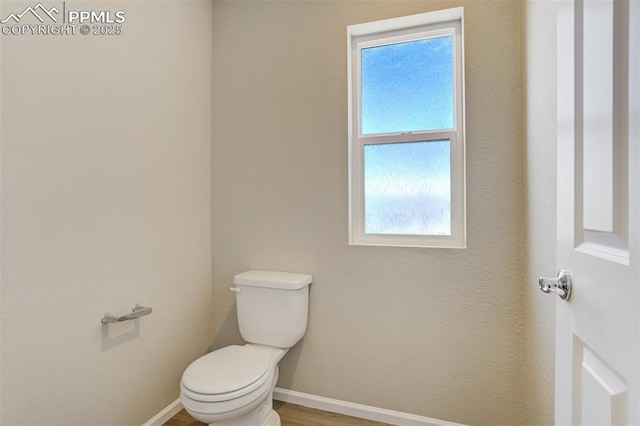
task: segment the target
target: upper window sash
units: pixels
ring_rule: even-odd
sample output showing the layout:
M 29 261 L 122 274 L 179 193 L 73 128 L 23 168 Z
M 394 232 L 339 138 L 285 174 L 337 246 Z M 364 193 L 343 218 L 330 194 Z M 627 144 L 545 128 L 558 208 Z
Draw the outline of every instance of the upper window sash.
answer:
M 354 49 L 356 66 L 355 73 L 355 91 L 357 95 L 357 103 L 356 114 L 358 138 L 365 139 L 381 137 L 387 142 L 399 141 L 424 140 L 426 135 L 430 140 L 429 134 L 435 134 L 444 131 L 456 131 L 459 114 L 457 110 L 456 74 L 458 58 L 456 44 L 460 32 L 458 23 L 447 23 L 446 27 L 434 30 L 430 30 L 417 33 L 403 34 L 407 30 L 395 31 L 401 34 L 383 38 L 367 39 L 356 42 L 356 49 Z M 453 41 L 452 56 L 452 79 L 453 123 L 452 127 L 442 128 L 421 129 L 406 131 L 375 133 L 363 133 L 362 78 L 362 50 L 370 48 L 381 47 L 397 44 L 426 40 L 447 36 L 451 36 Z M 397 139 L 397 136 L 410 135 L 418 135 L 416 139 L 408 138 Z M 371 142 L 366 143 L 385 143 L 383 142 Z

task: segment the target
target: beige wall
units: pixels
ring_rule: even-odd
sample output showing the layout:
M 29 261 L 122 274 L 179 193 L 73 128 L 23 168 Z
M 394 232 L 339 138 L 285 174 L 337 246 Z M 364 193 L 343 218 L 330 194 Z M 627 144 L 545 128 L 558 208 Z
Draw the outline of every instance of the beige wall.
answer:
M 211 341 L 210 157 L 211 123 L 211 6 L 210 2 L 66 1 L 66 7 L 90 10 L 125 10 L 127 19 L 121 36 L 0 36 L 2 185 L 2 400 L 0 423 L 8 425 L 140 425 L 177 398 L 180 375 L 190 361 L 205 352 Z M 153 306 L 153 314 L 136 322 L 102 327 L 98 319 L 106 311 L 122 315 L 136 302 Z M 29 2 L 3 2 L 0 15 L 21 11 Z
M 555 200 L 556 186 L 556 36 L 555 5 L 552 1 L 528 0 L 523 3 L 522 23 L 523 115 L 523 141 L 525 148 L 524 160 L 526 188 L 525 207 L 526 215 L 525 275 L 524 312 L 525 316 L 524 339 L 525 395 L 524 417 L 526 425 L 553 425 L 554 405 L 554 361 L 555 299 L 539 291 L 537 287 L 537 277 L 541 275 L 554 275 L 556 270 L 555 248 L 556 240 L 556 204 Z
M 522 418 L 523 232 L 520 58 L 520 3 L 515 1 L 422 1 L 278 2 L 252 1 L 214 1 L 212 186 L 213 208 L 214 347 L 239 341 L 232 294 L 228 289 L 234 274 L 252 267 L 313 273 L 309 327 L 304 340 L 282 360 L 279 386 L 303 392 L 464 423 L 481 424 L 519 424 Z M 346 25 L 461 5 L 465 6 L 466 62 L 468 246 L 467 250 L 359 247 L 347 245 L 347 152 Z

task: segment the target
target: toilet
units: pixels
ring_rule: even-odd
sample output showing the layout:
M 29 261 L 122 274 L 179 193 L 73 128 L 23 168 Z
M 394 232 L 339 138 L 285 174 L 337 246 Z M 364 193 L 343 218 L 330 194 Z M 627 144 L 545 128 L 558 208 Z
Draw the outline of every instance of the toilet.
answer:
M 194 361 L 183 373 L 180 388 L 180 400 L 186 411 L 197 420 L 211 425 L 228 426 L 280 426 L 280 418 L 272 408 L 273 390 L 278 380 L 278 363 L 291 347 L 301 340 L 306 331 L 307 323 L 309 284 L 313 281 L 311 275 L 297 273 L 253 270 L 235 275 L 231 289 L 235 292 L 238 322 L 241 336 L 247 342 L 244 346 L 232 345 L 214 351 Z

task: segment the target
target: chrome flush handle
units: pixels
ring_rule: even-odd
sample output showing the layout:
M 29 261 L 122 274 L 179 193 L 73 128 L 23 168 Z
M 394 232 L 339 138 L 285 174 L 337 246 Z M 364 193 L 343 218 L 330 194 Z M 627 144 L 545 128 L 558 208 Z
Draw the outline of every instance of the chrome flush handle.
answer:
M 564 300 L 570 300 L 572 289 L 572 283 L 570 271 L 560 270 L 555 278 L 539 277 L 538 283 L 539 285 L 539 289 L 545 293 L 554 293 Z

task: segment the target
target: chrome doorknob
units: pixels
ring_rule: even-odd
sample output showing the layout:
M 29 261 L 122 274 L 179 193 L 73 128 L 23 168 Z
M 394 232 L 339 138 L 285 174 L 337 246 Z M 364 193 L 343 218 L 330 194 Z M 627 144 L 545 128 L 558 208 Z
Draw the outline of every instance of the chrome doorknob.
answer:
M 538 277 L 539 289 L 545 293 L 554 293 L 564 300 L 569 300 L 572 289 L 572 283 L 570 271 L 560 270 L 555 278 Z

